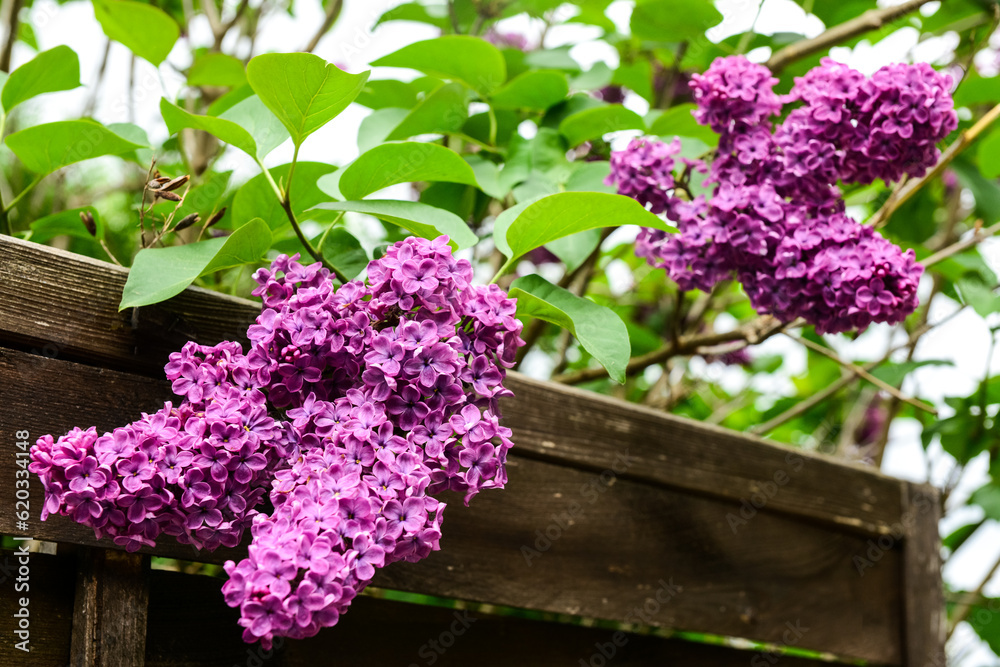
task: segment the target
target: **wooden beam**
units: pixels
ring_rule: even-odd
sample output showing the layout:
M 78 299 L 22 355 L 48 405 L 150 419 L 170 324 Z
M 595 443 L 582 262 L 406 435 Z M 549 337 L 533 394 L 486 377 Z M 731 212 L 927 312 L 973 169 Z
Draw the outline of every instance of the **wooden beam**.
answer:
M 70 664 L 70 645 L 76 572 L 75 560 L 67 558 L 60 559 L 32 551 L 26 559 L 28 563 L 21 563 L 22 558 L 16 551 L 0 551 L 0 665 L 16 667 L 61 667 Z M 24 640 L 15 633 L 21 623 L 14 614 L 21 614 L 24 608 L 28 609 L 27 645 L 22 644 Z M 22 564 L 27 565 L 27 575 L 18 572 Z M 28 602 L 26 607 L 22 606 L 23 600 Z
M 695 493 L 634 473 L 643 466 L 631 459 L 634 435 L 610 438 L 619 449 L 606 468 L 530 458 L 512 454 L 508 489 L 481 493 L 467 509 L 458 497 L 449 497 L 441 551 L 418 564 L 398 563 L 379 572 L 375 585 L 433 595 L 560 613 L 782 643 L 791 623 L 809 628 L 795 646 L 892 665 L 901 662 L 902 567 L 900 550 L 891 548 L 876 571 L 859 577 L 851 558 L 867 548 L 867 538 L 843 527 L 773 511 L 765 493 L 760 509 L 733 499 Z M 132 420 L 140 408 L 152 410 L 166 392 L 166 382 L 58 360 L 42 360 L 31 366 L 29 379 L 18 381 L 13 370 L 27 363 L 27 353 L 0 350 L 0 386 L 19 388 L 0 401 L 0 422 L 39 435 L 48 431 L 61 433 L 74 424 L 108 427 Z M 34 521 L 27 532 L 40 539 L 98 545 L 91 531 L 64 517 L 51 517 L 45 522 Z M 203 554 L 164 535 L 151 553 L 185 559 L 217 562 L 246 553 L 238 549 Z M 590 403 L 568 404 L 559 398 L 545 409 L 567 425 L 561 441 L 576 437 L 574 423 L 588 424 Z M 0 533 L 17 532 L 11 505 L 0 503 Z M 0 460 L 14 460 L 14 442 L 0 439 Z M 0 489 L 13 487 L 13 468 L 0 466 Z M 42 506 L 41 484 L 32 484 L 31 507 Z M 780 470 L 790 479 L 797 470 L 782 454 Z M 683 443 L 666 442 L 661 444 L 666 455 Z M 774 490 L 776 501 L 791 482 Z M 673 593 L 661 589 L 671 584 L 682 589 Z M 523 434 L 514 417 L 515 439 Z
M 76 589 L 71 636 L 71 664 L 75 667 L 133 667 L 144 664 L 149 588 L 149 556 L 104 549 L 84 549 L 79 552 Z
M 210 577 L 154 571 L 151 599 L 152 606 L 146 667 L 210 667 L 233 664 L 261 664 L 270 667 L 312 667 L 329 663 L 331 656 L 336 656 L 336 665 L 433 665 L 437 667 L 510 667 L 549 667 L 553 665 L 607 665 L 617 667 L 647 667 L 652 664 L 745 667 L 758 655 L 760 664 L 788 667 L 835 667 L 831 663 L 788 657 L 774 663 L 771 655 L 725 647 L 583 626 L 404 603 L 362 596 L 356 599 L 337 625 L 303 641 L 281 641 L 272 652 L 241 642 L 236 611 L 225 606 L 217 592 L 221 581 Z M 192 605 L 192 599 L 205 602 Z
M 907 483 L 904 487 L 906 509 L 901 518 L 905 536 L 903 557 L 905 602 L 904 609 L 904 637 L 907 667 L 944 667 L 946 663 L 944 650 L 946 635 L 943 591 L 941 573 L 941 544 L 937 528 L 941 517 L 941 501 L 939 491 L 932 486 Z
M 511 374 L 507 383 L 516 395 L 502 404 L 506 424 L 517 431 L 516 446 L 525 455 L 600 471 L 612 464 L 623 442 L 637 462 L 625 476 L 739 501 L 757 501 L 764 493 L 769 508 L 871 535 L 884 535 L 901 513 L 899 482 L 869 469 L 786 448 L 763 440 L 564 386 Z M 44 356 L 109 366 L 160 379 L 168 354 L 180 348 L 188 337 L 210 345 L 225 339 L 241 339 L 260 307 L 251 302 L 192 287 L 164 304 L 117 313 L 117 305 L 128 273 L 123 268 L 0 235 L 0 283 L 5 291 L 0 302 L 0 340 Z M 788 468 L 787 456 L 805 464 L 773 493 L 775 478 Z M 38 364 L 40 360 L 19 361 L 22 366 Z

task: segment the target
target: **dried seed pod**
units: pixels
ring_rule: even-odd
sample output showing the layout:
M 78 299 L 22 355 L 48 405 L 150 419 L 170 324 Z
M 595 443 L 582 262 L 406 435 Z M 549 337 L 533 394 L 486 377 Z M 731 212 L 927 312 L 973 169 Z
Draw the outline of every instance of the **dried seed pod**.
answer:
M 93 215 L 88 211 L 81 211 L 79 215 L 86 229 L 91 236 L 96 236 L 96 224 Z
M 187 183 L 190 178 L 190 175 L 183 175 L 170 180 L 163 184 L 160 189 L 164 191 L 172 191 L 177 189 Z
M 156 197 L 164 199 L 169 201 L 178 202 L 182 201 L 182 197 L 179 195 L 173 192 L 161 190 L 157 190 L 155 193 Z
M 193 213 L 186 216 L 177 223 L 172 231 L 176 232 L 187 228 L 195 224 L 200 221 L 200 217 L 197 213 Z
M 227 209 L 224 207 L 213 214 L 209 219 L 206 225 L 206 229 L 212 227 L 222 219 Z
M 157 177 L 147 183 L 146 188 L 152 190 L 158 190 L 162 188 L 164 184 L 169 183 L 171 179 L 164 177 L 157 176 Z

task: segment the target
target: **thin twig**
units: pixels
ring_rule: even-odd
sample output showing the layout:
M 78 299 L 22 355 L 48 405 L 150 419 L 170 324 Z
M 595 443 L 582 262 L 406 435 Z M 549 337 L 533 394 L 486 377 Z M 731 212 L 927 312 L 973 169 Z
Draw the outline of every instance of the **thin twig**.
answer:
M 322 24 L 310 40 L 308 44 L 302 49 L 302 52 L 311 53 L 330 29 L 339 16 L 343 6 L 343 0 L 332 0 L 326 11 Z
M 965 596 L 962 603 L 956 608 L 946 638 L 950 638 L 952 634 L 959 624 L 967 618 L 973 607 L 982 597 L 984 589 L 1000 569 L 1000 558 L 998 558 L 993 565 L 975 591 Z
M 995 121 L 1000 117 L 1000 103 L 978 120 L 971 128 L 962 132 L 959 136 L 943 153 L 935 166 L 921 178 L 909 180 L 897 187 L 882 206 L 866 223 L 878 228 L 886 224 L 892 214 L 926 184 L 940 175 L 951 161 L 970 145 L 973 141 Z
M 786 332 L 785 335 L 789 338 L 818 353 L 855 372 L 864 379 L 884 390 L 901 401 L 911 405 L 916 408 L 936 416 L 937 412 L 936 408 L 916 399 L 906 396 L 893 386 L 871 374 L 863 368 L 845 360 L 831 350 L 807 339 L 791 335 Z
M 114 255 L 110 250 L 103 238 L 98 240 L 102 248 L 114 263 L 119 266 L 123 266 L 122 264 Z
M 992 236 L 1000 231 L 1000 222 L 987 228 L 979 230 L 966 239 L 961 240 L 954 243 L 931 255 L 921 262 L 925 267 L 929 267 L 965 250 Z
M 263 172 L 278 196 L 280 204 L 285 213 L 297 237 L 308 253 L 326 268 L 343 284 L 349 283 L 349 278 L 327 260 L 320 251 L 315 248 L 305 236 L 297 220 L 291 205 L 290 197 L 293 172 L 298 156 L 298 147 L 296 147 L 288 174 L 288 180 L 284 189 L 278 188 L 268 170 L 261 165 Z
M 0 71 L 9 72 L 10 70 L 11 58 L 13 46 L 18 37 L 19 27 L 19 14 L 24 4 L 24 0 L 11 0 L 10 10 L 7 17 L 8 29 L 2 51 L 0 54 Z
M 216 50 L 220 49 L 223 41 L 225 37 L 236 24 L 249 5 L 249 0 L 241 0 L 240 4 L 238 5 L 232 18 L 225 24 L 221 27 L 220 31 L 215 37 L 215 46 Z
M 832 27 L 816 37 L 796 42 L 775 53 L 765 64 L 773 72 L 777 72 L 796 61 L 867 32 L 881 28 L 886 24 L 918 9 L 933 0 L 909 0 L 898 5 L 881 9 L 872 9 L 855 18 Z
M 907 342 L 887 352 L 881 359 L 859 366 L 850 365 L 840 379 L 768 421 L 750 429 L 751 433 L 762 435 L 771 431 L 806 412 L 829 398 L 848 385 L 859 379 L 858 368 L 870 371 L 887 362 L 896 352 L 909 346 L 914 338 L 918 338 L 931 329 L 944 324 L 964 310 L 966 306 L 961 306 L 952 313 L 933 325 L 926 325 L 915 331 Z
M 458 17 L 455 6 L 454 0 L 448 0 L 447 5 L 448 13 L 452 28 L 455 34 L 457 35 L 462 33 Z
M 674 57 L 674 61 L 670 68 L 659 95 L 657 103 L 657 108 L 662 109 L 667 109 L 672 105 L 676 92 L 677 82 L 681 72 L 681 63 L 686 54 L 689 45 L 687 41 L 683 41 L 678 46 Z
M 699 348 L 739 340 L 745 340 L 755 345 L 797 323 L 783 323 L 766 314 L 732 331 L 680 338 L 676 343 L 668 343 L 654 351 L 633 358 L 628 362 L 625 372 L 627 376 L 633 376 L 642 371 L 648 366 L 661 363 L 674 356 L 696 352 Z M 602 367 L 594 367 L 557 376 L 552 379 L 563 384 L 574 385 L 608 376 L 608 371 Z
M 938 274 L 933 274 L 932 288 L 925 305 L 918 316 L 918 323 L 914 330 L 915 334 L 908 338 L 907 352 L 904 363 L 908 363 L 912 361 L 915 355 L 918 343 L 924 334 L 928 331 L 926 327 L 933 302 L 943 285 L 943 278 Z M 890 401 L 886 410 L 886 416 L 872 454 L 872 459 L 877 467 L 881 467 L 885 451 L 889 441 L 891 426 L 898 414 L 901 402 L 893 396 Z M 950 230 L 954 230 L 950 222 L 946 226 Z M 902 379 L 898 384 L 901 389 Z
M 222 28 L 220 17 L 217 9 L 214 0 L 207 0 L 200 3 L 202 10 L 210 25 L 210 28 L 214 36 L 218 36 Z
M 139 212 L 140 232 L 140 242 L 141 248 L 146 248 L 145 239 L 145 230 L 144 226 L 145 212 L 145 204 L 146 196 L 155 166 L 156 160 L 154 156 L 147 172 L 147 175 L 143 184 L 142 195 Z M 155 195 L 153 200 L 155 203 Z
M 109 59 L 111 47 L 111 40 L 107 39 L 98 71 L 94 83 L 91 87 L 91 93 L 85 106 L 82 115 L 86 117 L 91 115 L 96 108 L 100 87 L 104 77 Z

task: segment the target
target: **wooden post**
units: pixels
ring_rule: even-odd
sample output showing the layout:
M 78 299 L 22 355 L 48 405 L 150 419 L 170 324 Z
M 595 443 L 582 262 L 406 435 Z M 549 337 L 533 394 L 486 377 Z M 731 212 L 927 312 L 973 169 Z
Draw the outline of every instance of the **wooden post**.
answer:
M 79 553 L 78 569 L 71 638 L 71 667 L 134 667 L 144 664 L 149 591 L 150 556 L 101 549 L 81 549 Z
M 908 483 L 903 486 L 904 499 L 902 521 L 906 533 L 903 547 L 904 645 L 907 667 L 945 667 L 945 632 L 944 601 L 941 574 L 941 560 L 938 524 L 941 514 L 940 494 L 933 486 Z

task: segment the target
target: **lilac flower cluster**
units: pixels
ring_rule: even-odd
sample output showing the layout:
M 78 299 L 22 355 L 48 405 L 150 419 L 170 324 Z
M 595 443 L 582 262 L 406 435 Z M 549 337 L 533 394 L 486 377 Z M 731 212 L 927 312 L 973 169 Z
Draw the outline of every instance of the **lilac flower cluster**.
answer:
M 626 150 L 613 152 L 610 159 L 612 178 L 616 181 L 619 193 L 633 198 L 657 214 L 666 212 L 675 200 L 673 193 L 675 183 L 673 173 L 675 165 L 674 157 L 681 151 L 681 142 L 677 137 L 669 144 L 637 137 L 631 141 Z
M 705 73 L 692 75 L 690 84 L 694 99 L 698 106 L 694 114 L 699 123 L 710 126 L 717 133 L 728 133 L 740 126 L 754 126 L 781 112 L 782 104 L 778 95 L 773 92 L 773 87 L 778 81 L 765 66 L 751 63 L 744 57 L 718 58 Z
M 518 50 L 524 53 L 532 49 L 526 36 L 520 33 L 512 32 L 501 32 L 492 27 L 483 34 L 483 39 L 499 48 L 506 48 Z
M 877 178 L 892 180 L 904 175 L 921 176 L 938 158 L 936 144 L 957 126 L 949 91 L 950 79 L 925 65 L 895 65 L 880 69 L 871 79 L 828 59 L 797 82 L 784 101 L 771 90 L 776 81 L 764 66 L 751 64 L 743 57 L 718 58 L 705 74 L 692 77 L 697 119 L 720 134 L 719 146 L 710 167 L 696 161 L 685 161 L 689 168 L 710 170 L 705 182 L 716 185 L 712 197 L 680 198 L 673 173 L 676 146 L 639 138 L 612 157 L 609 184 L 678 224 L 679 234 L 644 229 L 637 240 L 636 253 L 655 266 L 664 268 L 682 289 L 709 290 L 720 281 L 738 276 L 755 309 L 787 321 L 800 317 L 815 325 L 821 333 L 865 328 L 875 322 L 897 323 L 917 307 L 917 287 L 922 271 L 912 250 L 905 252 L 847 216 L 836 181 L 868 183 Z M 802 102 L 774 129 L 769 118 L 780 112 L 783 102 Z
M 920 177 L 936 163 L 939 156 L 936 144 L 957 127 L 957 117 L 950 94 L 953 79 L 948 75 L 937 72 L 925 62 L 913 65 L 895 64 L 881 68 L 869 79 L 847 66 L 825 58 L 821 65 L 797 80 L 787 101 L 801 101 L 805 105 L 792 111 L 780 130 L 778 143 L 785 153 L 793 153 L 807 161 L 821 159 L 828 180 L 868 184 L 880 178 L 887 182 L 895 181 L 906 175 Z
M 47 493 L 45 514 L 63 513 L 134 551 L 164 532 L 199 547 L 235 546 L 250 523 L 252 539 L 247 558 L 224 565 L 231 579 L 222 587 L 228 604 L 240 607 L 244 638 L 270 646 L 274 636 L 307 637 L 334 623 L 381 566 L 400 560 L 417 561 L 439 548 L 444 504 L 433 496 L 447 490 L 462 492 L 466 503 L 482 489 L 504 487 L 511 431 L 499 424 L 498 398 L 509 395 L 502 382 L 522 341 L 514 303 L 496 286 L 473 286 L 471 263 L 453 258 L 447 236 L 434 240 L 408 239 L 390 247 L 382 258 L 369 264 L 367 283 L 355 280 L 335 290 L 327 270 L 283 256 L 254 275 L 265 307 L 247 333 L 252 347 L 246 356 L 235 342 L 206 347 L 191 343 L 172 356 L 165 373 L 183 402 L 98 438 L 95 429 L 73 431 L 56 441 L 45 435 L 32 450 L 31 469 L 42 477 Z M 269 485 L 272 514 L 257 511 Z
M 356 281 L 333 291 L 325 271 L 283 260 L 255 275 L 266 308 L 248 333 L 253 347 L 247 357 L 258 381 L 269 384 L 271 401 L 284 408 L 300 441 L 290 467 L 276 473 L 271 495 L 274 514 L 256 517 L 252 530 L 254 543 L 246 560 L 225 564 L 231 580 L 223 587 L 228 604 L 240 607 L 245 639 L 269 645 L 274 636 L 306 637 L 335 622 L 356 594 L 368 584 L 377 568 L 399 560 L 417 561 L 438 548 L 444 504 L 432 496 L 447 489 L 464 493 L 466 504 L 480 489 L 502 487 L 506 480 L 504 463 L 511 444 L 510 431 L 498 423 L 497 398 L 510 394 L 503 386 L 504 368 L 511 366 L 520 340 L 514 302 L 495 286 L 471 286 L 472 264 L 453 258 L 444 237 L 433 242 L 411 239 L 392 246 L 383 258 L 369 265 L 367 285 Z
M 40 476 L 47 494 L 42 520 L 50 514 L 62 514 L 94 529 L 97 537 L 108 536 L 131 552 L 154 544 L 162 532 L 176 537 L 177 541 L 208 549 L 237 545 L 272 479 L 271 469 L 287 455 L 288 427 L 269 417 L 263 392 L 251 382 L 239 344 L 225 343 L 209 348 L 189 342 L 181 352 L 172 354 L 166 371 L 176 394 L 188 397 L 175 407 L 170 401 L 158 412 L 99 437 L 95 428 L 75 429 L 56 440 L 46 434 L 32 447 L 30 470 Z

